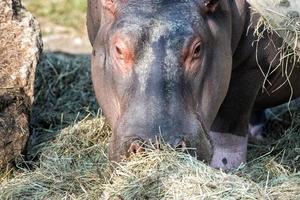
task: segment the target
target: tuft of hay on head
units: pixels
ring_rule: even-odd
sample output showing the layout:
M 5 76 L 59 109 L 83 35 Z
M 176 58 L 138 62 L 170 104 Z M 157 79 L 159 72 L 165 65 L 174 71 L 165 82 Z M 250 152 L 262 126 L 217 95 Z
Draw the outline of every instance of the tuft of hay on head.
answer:
M 254 10 L 261 15 L 261 19 L 257 27 L 257 34 L 260 35 L 260 31 L 261 25 L 265 25 L 265 29 L 276 33 L 284 39 L 285 43 L 289 45 L 299 56 L 300 54 L 300 3 L 298 0 L 247 0 L 251 6 L 253 10 Z
M 300 2 L 296 0 L 247 0 L 251 7 L 253 11 L 252 18 L 256 18 L 257 12 L 260 16 L 259 20 L 256 23 L 256 19 L 250 26 L 254 26 L 254 34 L 257 38 L 254 44 L 256 44 L 256 48 L 260 48 L 259 43 L 262 38 L 268 37 L 271 39 L 270 35 L 277 35 L 283 39 L 283 41 L 280 47 L 278 47 L 278 53 L 274 57 L 271 63 L 267 72 L 264 72 L 259 63 L 258 56 L 257 57 L 257 63 L 260 68 L 262 73 L 265 78 L 263 85 L 263 89 L 266 89 L 266 83 L 272 85 L 268 79 L 276 70 L 281 70 L 282 75 L 285 79 L 277 88 L 273 89 L 272 93 L 278 90 L 287 84 L 290 88 L 291 92 L 289 102 L 291 102 L 293 95 L 294 91 L 291 83 L 290 78 L 295 69 L 300 61 Z M 278 58 L 279 63 L 272 67 L 273 63 Z M 272 42 L 268 43 L 272 45 Z M 257 52 L 258 55 L 258 49 Z

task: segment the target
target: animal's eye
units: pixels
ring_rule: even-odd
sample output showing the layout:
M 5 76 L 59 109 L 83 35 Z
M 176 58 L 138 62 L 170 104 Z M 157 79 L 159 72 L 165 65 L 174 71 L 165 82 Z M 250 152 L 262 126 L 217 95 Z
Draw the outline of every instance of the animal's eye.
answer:
M 121 47 L 116 46 L 115 49 L 117 53 L 117 54 L 121 55 L 122 53 L 122 52 L 120 48 Z
M 132 46 L 130 42 L 130 38 L 125 36 L 116 35 L 113 39 L 111 45 L 111 50 L 112 56 L 115 66 L 122 70 L 124 73 L 128 73 L 132 66 L 133 66 L 134 58 L 134 52 Z
M 198 42 L 194 45 L 193 50 L 193 58 L 199 58 L 201 55 L 201 48 L 202 50 L 201 46 L 201 42 Z
M 115 44 L 115 53 L 117 58 L 119 59 L 123 59 L 127 56 L 125 55 L 127 51 L 126 52 L 127 48 L 126 45 L 125 45 L 122 43 L 117 43 L 119 44 Z
M 203 53 L 203 43 L 202 43 L 200 38 L 197 38 L 190 43 L 188 48 L 186 48 L 183 54 L 185 70 L 188 71 L 194 70 L 196 68 L 200 66 L 202 60 L 201 57 Z

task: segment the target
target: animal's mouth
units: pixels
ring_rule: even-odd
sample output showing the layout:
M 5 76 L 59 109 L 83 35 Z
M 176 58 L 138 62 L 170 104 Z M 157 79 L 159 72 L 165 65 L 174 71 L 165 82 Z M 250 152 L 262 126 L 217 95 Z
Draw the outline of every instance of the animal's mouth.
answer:
M 201 143 L 199 135 L 206 131 L 201 127 L 200 130 L 196 131 L 195 134 L 189 134 L 190 136 L 186 135 L 181 137 L 177 137 L 174 141 L 169 141 L 165 139 L 160 135 L 156 135 L 151 138 L 142 137 L 136 136 L 124 138 L 122 140 L 124 141 L 120 148 L 120 145 L 110 147 L 113 148 L 115 153 L 121 155 L 116 155 L 123 158 L 127 158 L 131 156 L 136 154 L 140 154 L 148 151 L 159 150 L 163 151 L 166 150 L 173 150 L 189 154 L 199 159 L 198 155 L 199 149 L 197 149 L 202 147 L 198 145 L 196 145 Z M 117 144 L 121 144 L 118 141 Z M 122 151 L 118 151 L 118 149 L 121 150 Z M 199 158 L 202 159 L 202 157 Z
M 119 128 L 115 128 L 114 134 L 112 135 L 110 147 L 111 156 L 117 159 L 112 159 L 117 161 L 124 157 L 128 158 L 130 155 L 144 152 L 147 150 L 164 150 L 166 149 L 184 152 L 196 157 L 201 160 L 207 160 L 210 156 L 212 149 L 209 138 L 207 128 L 206 130 L 205 124 L 200 114 L 194 112 L 193 114 L 189 114 L 183 119 L 177 119 L 167 126 L 163 128 L 157 128 L 155 132 L 151 129 L 148 129 L 154 126 L 148 124 L 149 128 L 135 125 L 128 126 L 129 123 L 125 123 L 123 118 L 123 124 L 120 124 Z M 208 155 L 205 155 L 207 151 Z

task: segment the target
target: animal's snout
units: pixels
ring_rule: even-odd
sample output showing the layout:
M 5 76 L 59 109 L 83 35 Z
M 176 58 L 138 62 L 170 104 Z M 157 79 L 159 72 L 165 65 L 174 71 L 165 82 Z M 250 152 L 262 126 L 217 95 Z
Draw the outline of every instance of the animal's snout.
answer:
M 137 139 L 132 139 L 131 142 L 128 143 L 128 151 L 129 155 L 136 154 L 143 152 L 144 152 L 145 148 L 145 144 L 143 140 L 139 138 Z
M 162 145 L 168 146 L 174 149 L 179 151 L 186 152 L 189 146 L 189 143 L 186 138 L 182 137 L 178 138 L 177 137 L 174 141 L 168 142 L 161 139 L 156 138 L 154 141 L 150 139 L 146 140 L 146 139 L 139 138 L 135 138 L 128 141 L 130 142 L 127 142 L 128 155 L 136 155 L 145 151 L 145 149 L 162 149 Z

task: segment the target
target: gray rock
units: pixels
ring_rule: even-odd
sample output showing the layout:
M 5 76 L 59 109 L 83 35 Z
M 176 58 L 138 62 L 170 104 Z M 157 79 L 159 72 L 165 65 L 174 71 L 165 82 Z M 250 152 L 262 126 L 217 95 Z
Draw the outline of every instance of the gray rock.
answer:
M 38 23 L 35 19 L 21 4 L 21 0 L 0 0 L 0 170 L 6 169 L 16 158 L 20 156 L 26 144 L 29 134 L 29 117 L 33 98 L 34 80 L 36 67 L 42 48 L 42 44 L 41 35 Z

